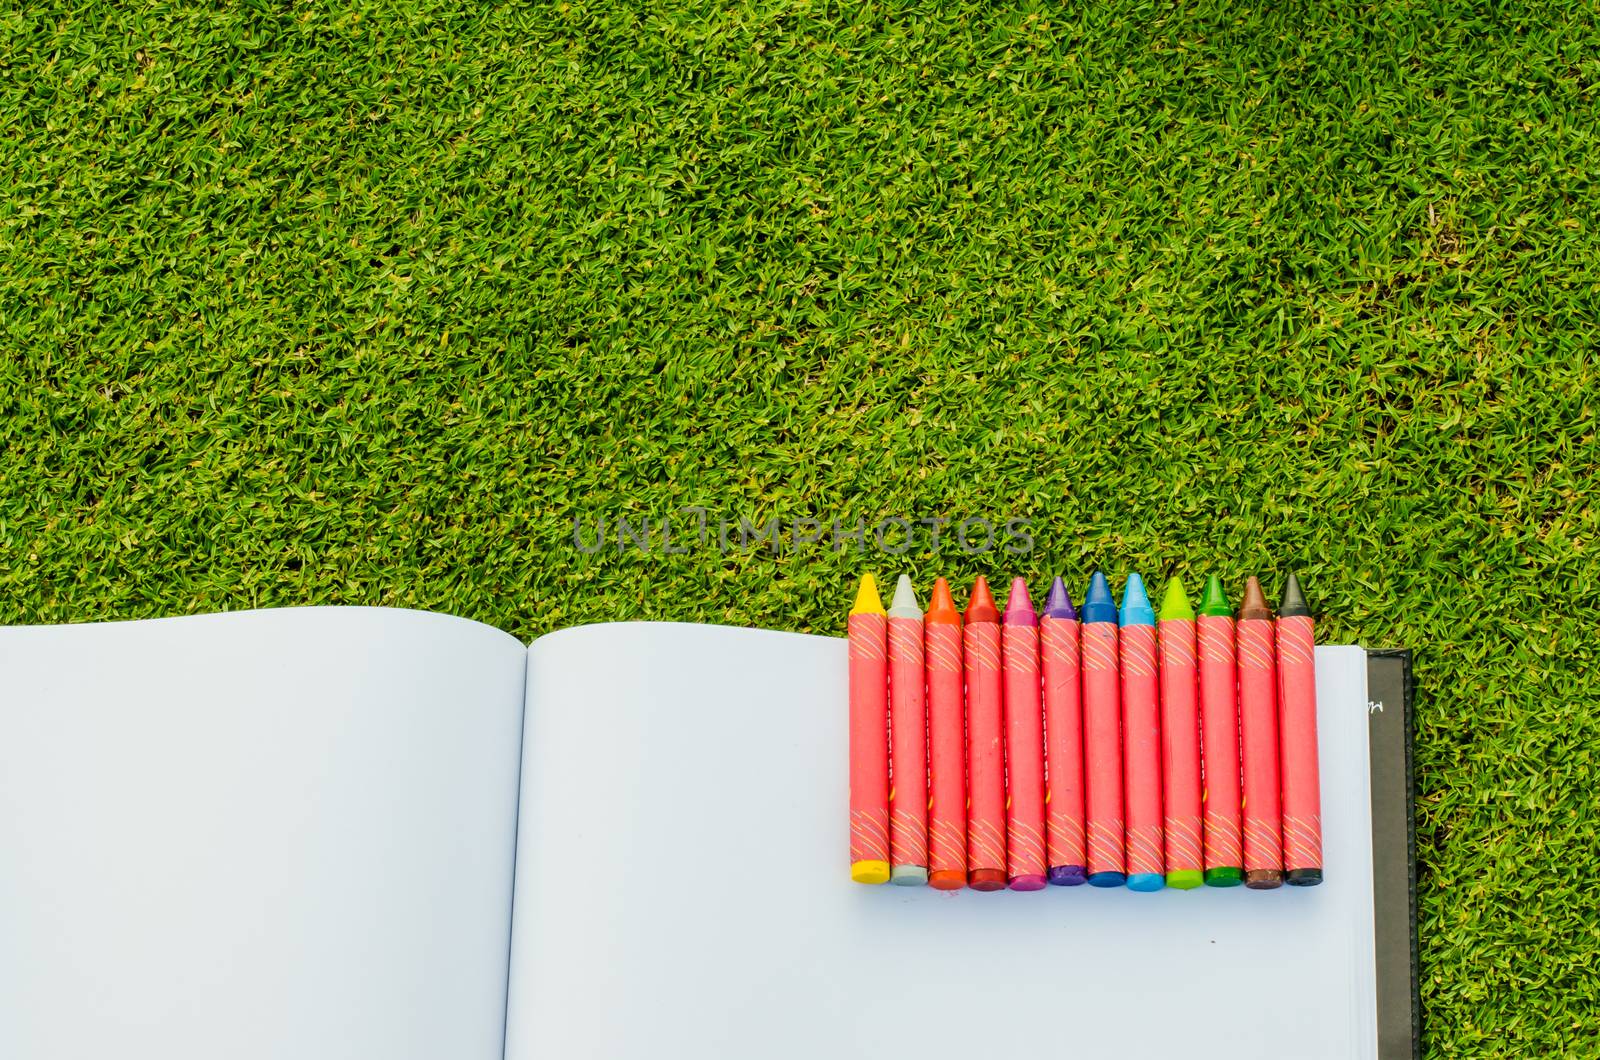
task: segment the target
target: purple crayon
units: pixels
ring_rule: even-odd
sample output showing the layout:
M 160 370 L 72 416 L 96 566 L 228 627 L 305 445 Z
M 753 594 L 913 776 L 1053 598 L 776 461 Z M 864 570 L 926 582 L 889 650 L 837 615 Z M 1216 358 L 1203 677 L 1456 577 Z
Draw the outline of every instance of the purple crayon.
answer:
M 1080 633 L 1077 613 L 1062 579 L 1058 576 L 1051 585 L 1045 608 L 1040 617 L 1040 648 L 1045 720 L 1048 883 L 1059 886 L 1081 885 L 1087 881 L 1082 740 Z

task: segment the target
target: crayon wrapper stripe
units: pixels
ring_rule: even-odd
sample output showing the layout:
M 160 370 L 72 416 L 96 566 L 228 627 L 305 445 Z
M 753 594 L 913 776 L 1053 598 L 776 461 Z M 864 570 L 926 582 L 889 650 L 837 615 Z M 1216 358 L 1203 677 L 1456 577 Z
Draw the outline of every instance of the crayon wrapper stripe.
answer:
M 1078 623 L 1072 620 L 1051 618 L 1041 619 L 1039 630 L 1041 658 L 1051 664 L 1074 669 L 1080 665 Z
M 1084 865 L 1086 845 L 1085 825 L 1081 816 L 1051 812 L 1048 819 L 1047 838 L 1047 860 L 1050 865 Z
M 851 827 L 850 858 L 852 862 L 873 860 L 888 861 L 890 847 L 887 816 L 870 811 L 855 811 L 850 814 Z
M 928 857 L 927 840 L 925 822 L 921 815 L 896 809 L 891 820 L 891 864 L 926 866 Z
M 935 871 L 965 871 L 967 854 L 964 822 L 948 819 L 935 819 L 930 823 L 929 868 Z
M 1154 626 L 1141 625 L 1124 628 L 1120 634 L 1122 671 L 1124 678 L 1154 678 L 1156 674 L 1156 631 Z
M 1286 869 L 1317 868 L 1322 867 L 1321 830 L 1320 817 L 1307 819 L 1284 817 L 1283 862 Z
M 1101 822 L 1091 821 L 1088 826 L 1088 872 L 1092 874 L 1102 872 L 1125 872 L 1123 840 L 1123 826 L 1120 818 Z
M 1241 823 L 1237 817 L 1222 814 L 1207 810 L 1204 816 L 1204 831 L 1205 863 L 1207 867 L 1240 867 L 1243 861 Z
M 1162 849 L 1162 832 L 1159 824 L 1128 829 L 1126 840 L 1126 854 L 1129 873 L 1143 873 L 1160 874 L 1164 872 L 1164 861 Z
M 995 821 L 975 819 L 969 822 L 968 835 L 968 861 L 970 870 L 985 869 L 1005 870 L 1006 865 L 1005 838 L 1002 830 Z
M 1274 665 L 1274 655 L 1272 623 L 1266 620 L 1246 620 L 1238 623 L 1236 627 L 1237 655 L 1239 667 L 1261 670 L 1271 670 Z
M 1207 661 L 1232 667 L 1234 660 L 1234 621 L 1230 618 L 1219 616 L 1201 616 L 1196 622 L 1198 648 L 1200 656 Z
M 1084 669 L 1097 672 L 1118 671 L 1117 648 L 1118 635 L 1116 627 L 1109 623 L 1096 622 L 1084 625 L 1081 636 L 1082 665 Z
M 1244 868 L 1248 871 L 1282 868 L 1282 851 L 1279 833 L 1275 822 L 1247 815 L 1244 826 Z
M 881 661 L 887 659 L 886 630 L 887 624 L 885 616 L 876 614 L 858 614 L 849 616 L 847 622 L 849 654 L 852 661 Z
M 1203 863 L 1203 849 L 1200 818 L 1196 817 L 1166 817 L 1164 824 L 1166 858 L 1168 871 L 1174 871 L 1200 868 Z
M 926 626 L 924 641 L 927 667 L 931 672 L 935 670 L 943 673 L 960 672 L 963 667 L 961 630 L 953 625 L 940 624 Z

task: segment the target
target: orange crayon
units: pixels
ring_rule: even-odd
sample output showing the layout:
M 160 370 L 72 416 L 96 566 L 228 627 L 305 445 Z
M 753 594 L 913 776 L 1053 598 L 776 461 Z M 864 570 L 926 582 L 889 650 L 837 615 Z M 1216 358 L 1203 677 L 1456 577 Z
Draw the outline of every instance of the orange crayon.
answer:
M 923 620 L 928 699 L 930 762 L 929 846 L 929 882 L 935 888 L 953 890 L 965 887 L 967 878 L 966 821 L 966 759 L 964 707 L 962 621 L 945 578 L 935 580 L 929 608 Z
M 856 599 L 848 617 L 850 858 L 853 881 L 879 885 L 889 880 L 889 766 L 887 678 L 887 618 L 873 577 L 868 573 L 861 578 Z
M 968 759 L 968 882 L 972 888 L 982 891 L 1004 890 L 1006 883 L 1005 752 L 1003 728 L 1000 614 L 984 577 L 977 577 L 966 612 L 963 638 L 967 691 Z
M 906 886 L 928 883 L 927 821 L 928 799 L 927 726 L 923 648 L 924 622 L 910 578 L 901 574 L 888 613 L 891 769 L 890 804 L 890 883 Z

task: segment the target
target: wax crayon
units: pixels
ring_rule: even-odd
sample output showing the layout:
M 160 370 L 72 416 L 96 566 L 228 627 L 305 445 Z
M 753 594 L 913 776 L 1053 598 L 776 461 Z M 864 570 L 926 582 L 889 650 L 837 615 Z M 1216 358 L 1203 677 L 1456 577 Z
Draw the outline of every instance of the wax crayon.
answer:
M 1042 890 L 1046 885 L 1044 745 L 1037 620 L 1024 578 L 1014 578 L 1002 618 L 1003 672 L 1007 775 L 1007 883 L 1014 891 Z
M 964 618 L 963 642 L 967 693 L 968 757 L 968 884 L 981 892 L 1003 890 L 1006 884 L 1005 782 L 1000 615 L 986 580 L 980 575 L 975 582 Z
M 848 616 L 850 857 L 852 880 L 868 884 L 881 884 L 889 881 L 889 769 L 887 671 L 887 619 L 873 576 L 867 573 L 861 578 L 855 602 Z
M 1242 884 L 1243 874 L 1240 759 L 1233 612 L 1218 576 L 1210 575 L 1205 583 L 1196 624 L 1200 678 L 1200 707 L 1203 753 L 1204 879 L 1207 886 L 1228 887 Z
M 935 888 L 953 890 L 966 886 L 966 758 L 961 617 L 954 604 L 947 580 L 941 577 L 935 581 L 924 625 L 928 701 L 930 764 L 929 843 L 929 882 Z
M 1240 742 L 1244 786 L 1242 798 L 1245 886 L 1255 889 L 1271 889 L 1282 885 L 1281 808 L 1274 619 L 1257 577 L 1249 577 L 1236 621 Z
M 1040 647 L 1046 743 L 1047 877 L 1051 885 L 1070 886 L 1086 883 L 1080 648 L 1078 616 L 1063 580 L 1058 576 L 1052 583 L 1040 621 Z
M 1092 576 L 1081 613 L 1082 694 L 1086 781 L 1086 833 L 1088 884 L 1098 887 L 1121 887 L 1125 882 L 1120 685 L 1118 670 L 1118 611 L 1104 574 L 1098 571 Z
M 910 578 L 901 574 L 888 613 L 891 770 L 890 805 L 891 883 L 905 886 L 927 884 L 927 841 L 928 781 L 923 619 Z
M 1163 811 L 1158 662 L 1156 616 L 1140 575 L 1132 572 L 1127 579 L 1120 615 L 1119 645 L 1122 688 L 1124 766 L 1125 782 L 1127 887 L 1139 891 L 1154 891 L 1164 887 Z
M 1322 882 L 1321 828 L 1313 617 L 1297 579 L 1291 572 L 1285 583 L 1276 629 L 1280 696 L 1280 724 L 1283 849 L 1286 883 L 1297 886 L 1310 886 Z
M 1163 751 L 1164 834 L 1166 859 L 1166 882 L 1169 887 L 1189 889 L 1201 886 L 1203 879 L 1201 759 L 1198 705 L 1198 665 L 1194 611 L 1178 577 L 1171 578 L 1166 588 L 1157 620 L 1161 654 L 1161 716 Z

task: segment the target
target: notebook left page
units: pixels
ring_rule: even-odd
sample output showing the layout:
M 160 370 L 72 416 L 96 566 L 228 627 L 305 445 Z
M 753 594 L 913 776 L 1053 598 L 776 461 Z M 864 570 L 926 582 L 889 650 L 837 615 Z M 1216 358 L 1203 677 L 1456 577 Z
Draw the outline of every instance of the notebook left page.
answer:
M 122 623 L 0 629 L 0 1056 L 45 1060 L 112 1056 L 129 1060 L 343 1060 L 347 1058 L 499 1060 L 501 1054 L 526 648 L 499 630 L 450 617 L 387 609 L 309 608 Z

